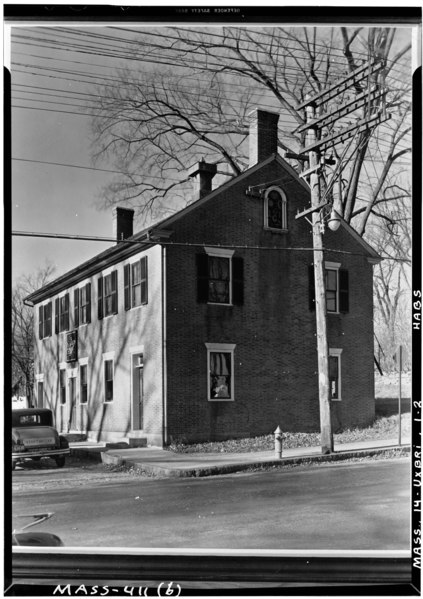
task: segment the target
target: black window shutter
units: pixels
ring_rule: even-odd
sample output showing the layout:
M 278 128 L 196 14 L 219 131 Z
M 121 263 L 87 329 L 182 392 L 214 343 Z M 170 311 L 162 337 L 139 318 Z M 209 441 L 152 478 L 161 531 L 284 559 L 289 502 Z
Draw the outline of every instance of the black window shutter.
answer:
M 74 292 L 74 326 L 75 328 L 79 327 L 79 289 L 75 289 Z
M 97 305 L 98 311 L 98 318 L 99 320 L 103 319 L 104 312 L 103 311 L 103 277 L 98 278 L 98 301 Z
M 129 310 L 131 308 L 130 287 L 130 265 L 125 265 L 124 268 L 124 306 L 125 310 Z
M 342 313 L 349 313 L 349 275 L 348 270 L 344 269 L 339 269 L 339 311 Z
M 235 305 L 243 305 L 244 301 L 244 262 L 242 257 L 232 257 L 232 275 L 233 279 L 232 284 L 232 303 Z
M 112 309 L 113 313 L 116 314 L 118 313 L 118 298 L 117 277 L 117 271 L 116 270 L 111 272 L 112 291 L 113 289 Z
M 40 340 L 43 339 L 44 335 L 44 308 L 45 307 L 41 306 L 39 308 L 39 338 Z
M 141 304 L 148 304 L 148 260 L 147 256 L 142 257 L 140 262 L 141 278 Z
M 69 313 L 70 305 L 69 298 L 69 294 L 68 292 L 65 296 L 65 329 L 66 331 L 69 330 Z
M 308 266 L 309 280 L 309 309 L 312 311 L 316 310 L 315 309 L 315 286 L 314 269 L 314 265 L 312 264 Z
M 47 338 L 48 337 L 52 335 L 52 302 L 49 302 L 44 308 L 44 334 Z
M 196 257 L 197 279 L 197 301 L 201 303 L 207 303 L 208 299 L 208 257 L 205 253 L 203 254 L 197 254 Z
M 55 332 L 56 334 L 59 333 L 59 298 L 56 298 L 55 301 Z
M 86 284 L 86 292 L 87 310 L 87 323 L 91 323 L 91 284 L 90 282 Z

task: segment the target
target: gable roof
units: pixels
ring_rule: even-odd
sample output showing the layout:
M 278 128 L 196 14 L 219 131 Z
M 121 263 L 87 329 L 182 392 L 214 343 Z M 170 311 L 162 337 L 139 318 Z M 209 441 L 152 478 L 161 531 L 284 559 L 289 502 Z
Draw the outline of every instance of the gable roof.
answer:
M 28 296 L 25 301 L 31 304 L 35 304 L 70 287 L 110 266 L 118 263 L 139 252 L 141 248 L 145 249 L 154 245 L 162 243 L 169 238 L 171 232 L 169 228 L 174 223 L 185 217 L 189 213 L 210 202 L 217 196 L 270 164 L 275 162 L 292 176 L 305 191 L 310 195 L 310 188 L 306 182 L 284 158 L 277 154 L 273 154 L 263 161 L 252 166 L 236 177 L 226 182 L 200 199 L 196 200 L 175 214 L 162 220 L 155 224 L 150 226 L 109 248 L 64 274 Z M 378 262 L 382 259 L 377 252 L 366 242 L 362 239 L 354 229 L 340 217 L 341 223 L 344 228 L 359 244 L 372 261 Z

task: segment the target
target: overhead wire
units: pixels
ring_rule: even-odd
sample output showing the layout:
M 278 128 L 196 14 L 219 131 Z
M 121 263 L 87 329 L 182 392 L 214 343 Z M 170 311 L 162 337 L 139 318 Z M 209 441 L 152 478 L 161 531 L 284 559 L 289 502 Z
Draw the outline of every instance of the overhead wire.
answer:
M 43 67 L 32 65 L 33 66 L 23 65 L 27 68 L 43 69 L 52 72 L 57 72 L 62 74 L 65 73 L 90 78 L 90 82 L 92 81 L 92 77 L 94 76 L 99 79 L 105 81 L 110 81 L 115 82 L 115 78 L 104 77 L 100 76 L 99 78 L 97 74 L 79 72 L 77 71 L 65 71 L 62 69 L 50 69 L 47 67 Z M 80 111 L 75 112 L 69 111 L 55 111 L 60 113 L 69 114 L 75 114 L 92 117 L 96 115 L 94 115 L 81 113 Z M 33 107 L 27 106 L 17 106 L 15 107 L 23 108 L 41 110 L 47 110 L 42 108 L 31 106 Z M 72 62 L 76 64 L 81 64 L 86 65 L 86 63 L 82 63 L 78 61 L 65 61 L 68 62 Z M 238 101 L 234 98 L 229 98 L 232 103 Z M 45 77 L 47 75 L 35 73 L 36 76 L 41 76 Z M 163 34 L 158 35 L 159 37 L 163 37 L 163 39 L 167 39 L 167 36 L 161 35 Z M 61 103 L 57 102 L 58 105 L 66 105 L 65 103 Z M 82 83 L 87 84 L 88 82 L 79 81 Z M 284 121 L 290 124 L 292 123 L 289 121 Z M 33 100 L 40 103 L 40 100 Z M 101 52 L 100 56 L 105 56 Z M 232 85 L 239 85 L 241 84 L 236 84 L 232 83 Z M 101 65 L 91 65 L 94 66 L 103 66 Z M 77 80 L 70 79 L 70 81 L 75 81 Z M 121 58 L 120 56 L 116 56 L 116 58 Z M 102 84 L 107 86 L 107 83 Z M 147 32 L 147 35 L 151 33 Z M 72 93 L 78 93 L 77 91 Z M 48 102 L 45 99 L 44 102 Z M 158 64 L 163 64 L 162 62 Z M 201 67 L 203 70 L 203 65 Z M 301 71 L 298 69 L 299 73 Z M 60 77 L 56 79 L 61 79 Z M 290 137 L 295 137 L 294 135 Z M 58 166 L 63 166 L 62 164 Z M 84 168 L 89 168 L 88 166 Z M 51 112 L 51 109 L 48 111 Z M 76 32 L 71 32 L 74 33 Z M 82 31 L 81 34 L 82 36 Z M 382 144 L 383 146 L 383 141 Z M 379 151 L 380 153 L 380 148 Z M 77 168 L 79 167 L 74 167 Z
M 168 53 L 181 53 L 181 51 L 174 47 L 170 49 L 168 43 L 162 46 L 158 45 L 151 44 L 151 42 L 144 43 L 142 42 L 125 39 L 120 38 L 120 42 L 129 44 L 134 43 L 138 46 L 141 44 L 147 46 L 151 48 L 152 46 L 157 48 Z M 168 35 L 158 34 L 154 34 L 149 31 L 144 31 L 142 32 L 135 32 L 139 35 L 155 35 L 163 39 L 167 42 L 171 39 L 175 39 L 181 41 L 179 38 L 172 37 Z M 198 54 L 204 57 L 208 58 L 207 63 L 207 69 L 211 66 L 222 66 L 222 63 L 216 63 L 210 62 L 209 58 L 202 52 L 190 49 L 189 51 L 189 55 Z M 104 47 L 101 53 L 98 52 L 98 48 L 94 46 L 95 52 L 92 52 L 90 46 L 88 46 L 88 53 L 101 56 L 107 55 L 108 50 L 109 46 Z M 22 38 L 26 40 L 31 39 L 36 40 L 40 40 L 54 44 L 60 44 L 55 40 L 46 39 L 27 36 L 15 36 L 18 38 Z M 110 56 L 122 59 L 123 58 L 128 60 L 135 59 L 134 56 L 126 54 L 122 55 L 122 54 L 115 55 L 111 54 Z M 73 35 L 82 35 L 87 38 L 87 32 L 72 32 Z M 71 46 L 72 51 L 77 51 L 81 49 L 80 45 Z M 241 58 L 232 57 L 231 60 L 239 61 L 243 64 L 245 64 L 244 60 Z M 261 52 L 269 56 L 265 51 L 255 50 L 255 54 L 259 54 Z M 288 66 L 286 68 L 298 71 L 298 67 Z M 294 48 L 291 48 L 297 53 L 303 51 L 297 47 Z M 107 40 L 113 39 L 114 41 L 119 38 L 113 38 L 113 36 L 107 36 Z M 64 48 L 62 43 L 59 48 L 62 50 L 68 50 L 68 48 Z M 338 64 L 341 64 L 345 67 L 345 59 Z M 106 36 L 97 35 L 97 39 Z M 204 64 L 201 62 L 201 68 L 204 69 Z M 139 57 L 135 57 L 136 61 L 141 59 Z M 221 59 L 227 58 L 226 56 L 222 56 Z M 187 66 L 184 61 L 183 66 Z M 87 49 L 82 51 L 87 52 Z M 191 61 L 190 65 L 194 64 Z M 64 31 L 62 28 L 60 31 Z M 337 51 L 341 51 L 338 48 Z M 22 42 L 16 42 L 19 43 L 24 43 Z M 94 35 L 90 33 L 89 35 Z M 172 62 L 172 67 L 174 64 Z M 158 56 L 161 58 L 161 55 Z M 198 64 L 198 61 L 195 62 Z M 120 45 L 119 48 L 120 51 Z
M 217 244 L 202 242 L 177 242 L 161 240 L 157 242 L 161 245 L 183 247 L 207 247 L 236 249 L 266 251 L 287 251 L 310 252 L 316 251 L 316 248 L 310 247 L 288 247 L 256 245 L 226 243 Z M 51 238 L 84 241 L 96 241 L 104 243 L 112 243 L 116 244 L 116 239 L 108 237 L 76 235 L 53 233 L 47 233 L 28 231 L 15 231 L 11 232 L 11 236 Z M 363 252 L 355 252 L 348 250 L 341 250 L 324 247 L 319 251 L 347 255 L 363 256 Z M 126 245 L 151 245 L 152 240 L 138 240 L 126 239 L 118 243 Z M 382 256 L 380 258 L 394 260 L 398 262 L 406 262 L 408 259 L 400 258 L 394 258 L 387 256 Z

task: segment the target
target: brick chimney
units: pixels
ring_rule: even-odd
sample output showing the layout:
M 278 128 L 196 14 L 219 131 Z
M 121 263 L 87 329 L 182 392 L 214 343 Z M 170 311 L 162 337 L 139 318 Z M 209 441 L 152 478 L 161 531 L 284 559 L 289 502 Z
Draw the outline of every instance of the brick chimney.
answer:
M 278 126 L 279 114 L 274 112 L 265 111 L 258 109 L 254 109 L 249 115 L 250 120 L 249 139 L 249 165 L 250 167 L 264 160 L 273 154 L 277 154 L 278 144 Z
M 217 166 L 214 164 L 206 163 L 203 159 L 195 165 L 189 172 L 189 176 L 193 178 L 194 184 L 194 199 L 200 199 L 212 191 L 212 180 L 217 171 Z
M 130 237 L 133 235 L 133 223 L 134 211 L 135 210 L 121 207 L 117 207 L 112 210 L 113 222 L 113 235 L 117 242 Z

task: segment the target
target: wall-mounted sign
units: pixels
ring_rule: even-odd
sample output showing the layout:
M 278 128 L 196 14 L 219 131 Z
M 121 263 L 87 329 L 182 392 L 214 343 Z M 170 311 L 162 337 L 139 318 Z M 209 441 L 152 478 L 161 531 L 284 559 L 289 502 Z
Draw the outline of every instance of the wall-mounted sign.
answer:
M 67 354 L 66 361 L 69 362 L 77 361 L 78 357 L 78 332 L 79 331 L 75 330 L 67 333 Z

